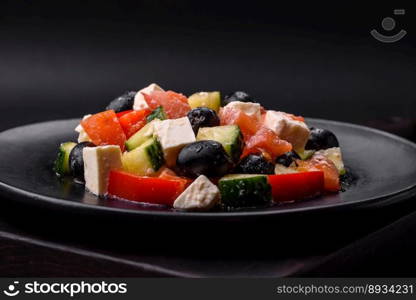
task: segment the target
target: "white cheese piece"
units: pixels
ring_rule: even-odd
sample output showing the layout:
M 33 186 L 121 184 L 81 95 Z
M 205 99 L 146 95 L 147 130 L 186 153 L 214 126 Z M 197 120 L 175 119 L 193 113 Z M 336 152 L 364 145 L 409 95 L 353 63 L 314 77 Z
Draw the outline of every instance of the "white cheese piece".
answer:
M 226 105 L 223 109 L 230 109 L 239 110 L 243 112 L 249 116 L 254 116 L 258 119 L 262 118 L 261 117 L 261 105 L 258 103 L 249 102 L 233 101 Z
M 190 210 L 195 210 L 199 211 L 204 210 L 208 210 L 218 203 L 220 198 L 220 192 L 217 186 L 210 181 L 206 176 L 200 175 L 182 194 L 178 196 L 173 205 L 175 209 Z
M 80 133 L 84 130 L 81 124 L 79 124 L 75 129 L 76 132 Z
M 153 83 L 148 86 L 144 88 L 137 92 L 135 96 L 134 101 L 133 109 L 136 110 L 140 110 L 149 108 L 149 107 L 142 93 L 147 94 L 149 94 L 153 92 L 154 91 L 164 91 L 161 87 L 154 83 Z
M 275 167 L 275 174 L 279 175 L 280 174 L 285 174 L 296 173 L 298 172 L 295 168 L 290 166 L 288 167 L 285 166 L 280 164 L 276 164 Z
M 295 150 L 299 151 L 303 150 L 306 144 L 309 137 L 310 131 L 306 124 L 300 121 L 294 120 L 285 113 L 277 111 L 272 111 L 270 110 L 266 112 L 264 121 L 264 125 L 275 132 L 280 138 L 289 142 L 290 142 Z
M 92 142 L 91 138 L 88 135 L 85 131 L 86 130 L 82 130 L 79 134 L 78 139 L 78 143 L 88 142 Z
M 154 124 L 154 134 L 158 139 L 162 147 L 164 154 L 167 166 L 170 167 L 174 166 L 176 162 L 176 159 L 180 150 L 186 145 L 196 141 L 195 135 L 192 129 L 192 127 L 187 117 L 176 119 L 170 119 L 161 121 Z
M 75 129 L 75 131 L 79 133 L 78 139 L 78 143 L 87 142 L 91 142 L 91 140 L 87 133 L 85 131 L 81 124 L 79 124 Z M 92 115 L 90 114 L 86 115 L 85 115 L 82 120 L 84 120 L 90 117 Z
M 122 169 L 122 163 L 121 159 L 122 155 L 121 150 L 119 146 L 109 145 L 109 146 L 89 147 L 83 148 L 84 170 L 85 180 L 86 184 L 86 188 L 91 192 L 99 196 L 107 194 L 109 172 L 113 169 Z
M 345 169 L 342 157 L 341 151 L 339 147 L 335 147 L 327 149 L 318 151 L 313 155 L 322 155 L 333 162 L 336 167 L 341 174 L 345 172 Z

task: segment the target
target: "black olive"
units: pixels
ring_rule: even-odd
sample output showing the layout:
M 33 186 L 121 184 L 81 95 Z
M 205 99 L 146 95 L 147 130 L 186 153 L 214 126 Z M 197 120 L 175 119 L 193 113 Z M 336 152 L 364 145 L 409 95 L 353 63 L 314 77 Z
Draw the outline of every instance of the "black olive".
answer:
M 113 110 L 117 113 L 128 110 L 132 110 L 133 108 L 134 102 L 134 98 L 137 92 L 133 91 L 128 91 L 111 101 L 109 105 L 106 108 L 106 110 Z
M 229 171 L 232 166 L 232 162 L 221 144 L 215 141 L 207 140 L 203 140 L 192 143 L 184 147 L 180 152 L 177 159 L 177 166 L 179 173 L 185 176 L 194 178 L 200 175 L 205 175 L 209 177 L 217 177 L 225 175 Z
M 224 97 L 224 99 L 223 104 L 226 105 L 230 103 L 231 102 L 237 101 L 246 102 L 253 102 L 253 101 L 250 95 L 243 91 L 236 91 L 234 92 L 229 94 Z
M 84 166 L 83 153 L 83 149 L 87 147 L 95 147 L 94 143 L 88 142 L 84 142 L 77 144 L 72 150 L 69 157 L 69 163 L 71 172 L 73 176 L 80 180 L 84 181 Z
M 210 127 L 219 126 L 220 124 L 220 120 L 218 116 L 214 110 L 204 107 L 198 107 L 188 112 L 187 116 L 192 126 L 194 133 L 197 134 L 200 127 Z
M 317 150 L 326 149 L 334 147 L 339 147 L 339 143 L 337 138 L 334 133 L 330 131 L 325 129 L 315 128 L 312 127 L 308 141 L 305 147 L 306 150 Z
M 274 174 L 274 164 L 269 161 L 266 159 L 261 155 L 253 155 L 253 154 L 247 156 L 243 158 L 237 166 L 234 173 L 251 174 Z
M 289 167 L 296 159 L 300 159 L 299 155 L 295 152 L 294 151 L 290 151 L 278 157 L 277 157 L 275 162 L 278 164 L 284 165 L 285 167 Z

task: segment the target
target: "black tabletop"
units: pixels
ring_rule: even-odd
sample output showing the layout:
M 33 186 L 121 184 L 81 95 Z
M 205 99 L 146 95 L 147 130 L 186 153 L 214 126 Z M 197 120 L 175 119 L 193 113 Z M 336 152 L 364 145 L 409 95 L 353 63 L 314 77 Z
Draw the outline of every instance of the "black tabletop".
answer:
M 0 33 L 2 44 L 0 51 L 0 112 L 0 130 L 40 121 L 78 117 L 102 110 L 110 100 L 125 91 L 139 89 L 152 82 L 187 95 L 200 90 L 219 90 L 224 93 L 244 89 L 267 107 L 306 116 L 338 120 L 367 125 L 388 131 L 416 141 L 414 82 L 416 67 L 414 56 L 415 41 L 410 29 L 415 28 L 408 16 L 396 16 L 397 24 L 410 32 L 403 40 L 393 44 L 384 44 L 372 38 L 368 31 L 379 26 L 383 17 L 393 15 L 393 8 L 380 6 L 376 8 L 330 7 L 306 6 L 302 9 L 285 6 L 266 10 L 267 1 L 244 1 L 225 3 L 214 1 L 203 5 L 190 1 L 126 1 L 124 5 L 118 1 L 75 3 L 59 8 L 52 0 L 39 3 L 4 1 L 0 5 Z M 193 253 L 167 250 L 162 247 L 146 247 L 119 232 L 116 237 L 99 230 L 85 219 L 40 209 L 34 210 L 15 205 L 10 199 L 1 199 L 0 220 L 0 275 L 5 276 L 262 276 L 334 276 L 339 275 L 366 276 L 415 275 L 412 256 L 416 246 L 413 242 L 415 198 L 395 206 L 343 216 L 342 234 L 331 234 L 331 218 L 322 219 L 321 230 L 296 238 L 278 239 L 285 229 L 277 228 L 276 238 L 258 248 L 268 251 L 243 251 L 238 255 L 221 255 L 207 251 Z

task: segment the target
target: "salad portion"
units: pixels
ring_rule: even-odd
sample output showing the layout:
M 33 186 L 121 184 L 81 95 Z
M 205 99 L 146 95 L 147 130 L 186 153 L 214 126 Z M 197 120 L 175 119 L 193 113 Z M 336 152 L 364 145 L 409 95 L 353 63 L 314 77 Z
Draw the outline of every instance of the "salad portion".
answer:
M 340 191 L 340 176 L 345 173 L 340 147 L 336 135 L 325 129 L 308 127 L 303 117 L 275 110 L 267 110 L 245 92 L 238 91 L 221 98 L 220 92 L 199 92 L 187 97 L 179 93 L 164 90 L 156 84 L 151 84 L 137 92 L 129 91 L 113 100 L 103 112 L 85 116 L 75 129 L 79 134 L 77 142 L 65 142 L 60 145 L 54 169 L 58 176 L 71 176 L 78 182 L 85 183 L 86 190 L 100 197 L 113 197 L 132 201 L 169 206 L 180 210 L 203 211 L 221 208 L 227 210 L 267 206 L 277 203 L 300 200 Z

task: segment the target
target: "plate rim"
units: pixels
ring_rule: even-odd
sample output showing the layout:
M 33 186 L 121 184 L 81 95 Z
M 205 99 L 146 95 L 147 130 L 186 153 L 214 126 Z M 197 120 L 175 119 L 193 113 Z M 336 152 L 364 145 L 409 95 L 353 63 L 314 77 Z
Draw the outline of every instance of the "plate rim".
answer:
M 102 206 L 85 203 L 74 202 L 61 198 L 57 198 L 31 192 L 8 184 L 0 180 L 0 194 L 6 195 L 6 198 L 15 197 L 12 201 L 17 201 L 34 205 L 29 201 L 34 199 L 38 200 L 52 208 L 62 208 L 93 213 L 95 212 L 144 217 L 178 218 L 182 219 L 187 218 L 196 219 L 215 219 L 246 218 L 289 215 L 303 213 L 322 212 L 330 210 L 363 208 L 373 204 L 376 201 L 380 201 L 380 204 L 393 199 L 395 202 L 407 199 L 412 196 L 416 195 L 416 183 L 398 191 L 387 194 L 380 197 L 372 197 L 350 202 L 341 202 L 325 204 L 325 205 L 294 208 L 284 208 L 277 210 L 254 210 L 223 212 L 192 212 L 173 210 L 174 211 L 140 210 Z M 346 122 L 329 120 L 317 118 L 306 118 L 306 120 L 349 127 L 379 134 L 399 142 L 407 145 L 416 151 L 416 143 L 388 132 L 365 126 Z M 80 120 L 77 117 L 70 119 L 61 119 L 27 124 L 5 130 L 0 133 L 0 137 L 10 131 L 32 126 L 56 122 L 67 122 Z

